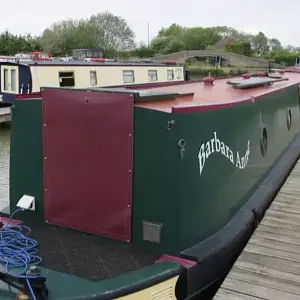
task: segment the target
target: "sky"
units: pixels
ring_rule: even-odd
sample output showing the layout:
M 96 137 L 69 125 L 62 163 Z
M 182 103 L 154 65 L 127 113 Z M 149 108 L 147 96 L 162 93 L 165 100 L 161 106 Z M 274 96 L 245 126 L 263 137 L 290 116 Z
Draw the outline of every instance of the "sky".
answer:
M 277 38 L 285 45 L 300 46 L 300 28 L 299 24 L 300 0 L 287 0 L 287 2 L 280 0 L 232 0 L 186 0 L 182 1 L 166 0 L 105 0 L 85 0 L 81 1 L 67 0 L 28 0 L 24 1 L 16 0 L 4 1 L 1 5 L 0 32 L 6 29 L 13 33 L 22 34 L 29 33 L 37 35 L 54 22 L 71 18 L 76 19 L 85 18 L 100 12 L 109 11 L 115 15 L 123 17 L 135 32 L 137 42 L 143 41 L 147 43 L 148 39 L 148 22 L 149 24 L 150 40 L 157 34 L 161 27 L 169 27 L 173 22 L 187 27 L 200 26 L 204 27 L 211 26 L 229 26 L 245 32 L 255 34 L 262 30 L 269 38 Z

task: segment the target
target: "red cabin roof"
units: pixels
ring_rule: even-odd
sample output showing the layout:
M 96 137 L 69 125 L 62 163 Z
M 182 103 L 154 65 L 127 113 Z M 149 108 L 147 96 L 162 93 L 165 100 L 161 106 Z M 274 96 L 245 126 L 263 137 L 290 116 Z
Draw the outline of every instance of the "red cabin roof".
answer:
M 287 79 L 286 81 L 275 82 L 271 85 L 242 89 L 232 87 L 228 82 L 230 80 L 243 80 L 247 81 L 249 79 L 243 79 L 243 77 L 239 77 L 222 79 L 216 79 L 212 85 L 205 85 L 203 81 L 193 82 L 188 82 L 170 86 L 151 88 L 151 91 L 155 91 L 171 93 L 188 94 L 188 96 L 178 97 L 172 100 L 144 102 L 136 104 L 136 106 L 157 110 L 168 112 L 174 112 L 174 109 L 178 108 L 202 106 L 226 104 L 236 104 L 242 101 L 248 100 L 252 101 L 264 95 L 279 91 L 286 87 L 294 85 L 300 84 L 300 74 L 294 73 L 286 73 L 283 77 Z

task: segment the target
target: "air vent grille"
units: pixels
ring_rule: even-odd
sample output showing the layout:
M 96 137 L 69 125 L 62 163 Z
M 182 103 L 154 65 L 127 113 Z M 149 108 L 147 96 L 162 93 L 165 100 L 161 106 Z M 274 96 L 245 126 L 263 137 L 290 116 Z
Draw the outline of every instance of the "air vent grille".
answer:
M 143 240 L 148 241 L 155 243 L 160 243 L 161 241 L 161 232 L 163 224 L 161 223 L 156 223 L 147 221 L 143 221 Z
M 174 300 L 176 299 L 173 294 L 173 286 L 169 286 L 167 287 L 157 291 L 153 292 L 152 295 L 151 299 L 154 300 Z

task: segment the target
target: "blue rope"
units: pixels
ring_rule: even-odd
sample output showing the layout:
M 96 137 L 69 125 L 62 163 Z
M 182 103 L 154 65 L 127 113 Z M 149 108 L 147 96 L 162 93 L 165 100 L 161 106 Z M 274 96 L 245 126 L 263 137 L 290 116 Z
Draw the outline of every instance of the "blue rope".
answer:
M 31 231 L 29 227 L 23 225 L 15 226 L 14 225 L 10 226 L 9 225 L 14 215 L 18 212 L 24 210 L 20 208 L 14 211 L 11 215 L 8 222 L 5 226 L 0 229 L 0 261 L 5 267 L 7 274 L 8 274 L 17 278 L 21 278 L 26 279 L 27 284 L 33 300 L 36 300 L 36 297 L 31 286 L 29 279 L 39 278 L 39 276 L 33 276 L 25 275 L 30 265 L 35 265 L 41 263 L 42 259 L 36 255 L 38 252 L 38 248 L 37 250 L 38 243 L 34 240 L 28 237 Z M 14 268 L 21 270 L 18 273 L 10 271 Z

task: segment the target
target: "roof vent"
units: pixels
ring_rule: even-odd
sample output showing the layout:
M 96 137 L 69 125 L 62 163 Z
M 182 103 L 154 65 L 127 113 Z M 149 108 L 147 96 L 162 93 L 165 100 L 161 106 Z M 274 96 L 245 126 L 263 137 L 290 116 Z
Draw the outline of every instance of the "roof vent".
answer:
M 244 89 L 247 88 L 252 88 L 257 87 L 270 85 L 275 83 L 276 82 L 286 81 L 289 79 L 287 78 L 274 78 L 268 77 L 262 78 L 252 77 L 252 78 L 246 81 L 244 80 L 233 80 L 227 81 L 227 84 L 231 85 L 234 88 Z
M 162 223 L 151 222 L 149 221 L 143 220 L 143 240 L 155 243 L 161 243 L 161 233 L 163 225 Z
M 213 77 L 209 76 L 207 78 L 206 76 L 203 80 L 204 84 L 207 85 L 213 86 L 214 85 L 214 81 L 215 79 Z
M 246 73 L 242 75 L 243 79 L 250 79 L 251 77 L 252 76 L 248 73 Z

